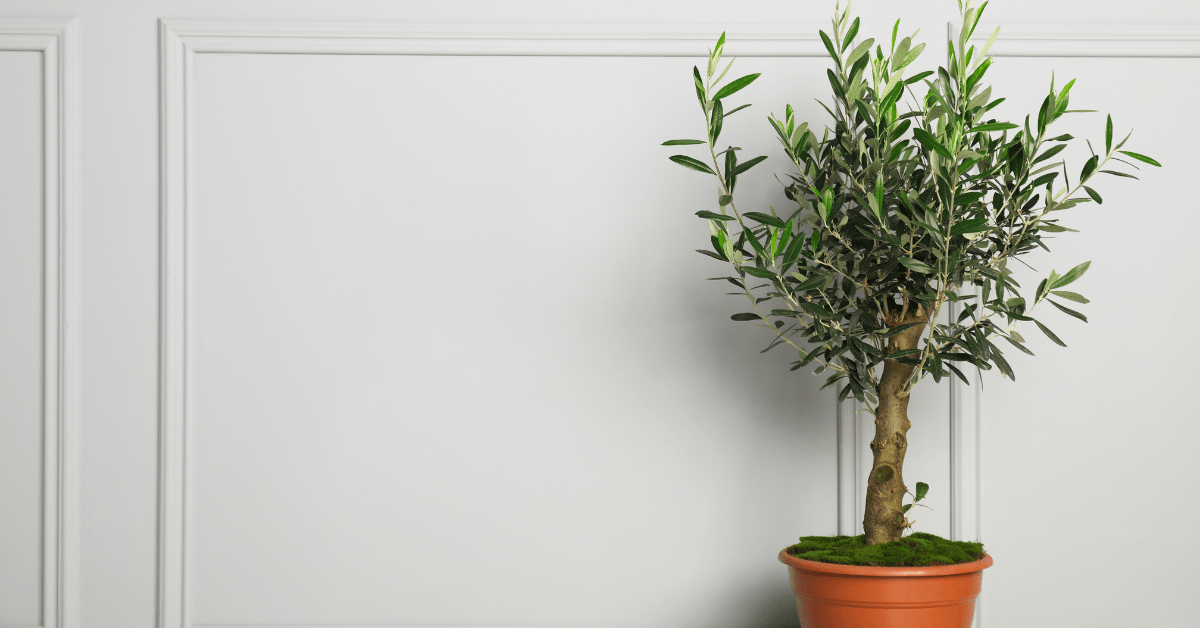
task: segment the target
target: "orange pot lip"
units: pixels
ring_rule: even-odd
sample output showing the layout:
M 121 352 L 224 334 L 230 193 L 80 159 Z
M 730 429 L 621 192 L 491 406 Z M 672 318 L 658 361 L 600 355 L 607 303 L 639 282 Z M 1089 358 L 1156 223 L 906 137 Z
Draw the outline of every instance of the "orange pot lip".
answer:
M 780 562 L 802 571 L 841 575 L 867 577 L 925 577 L 948 576 L 982 571 L 993 564 L 993 558 L 985 552 L 982 560 L 951 565 L 916 567 L 884 567 L 845 565 L 805 560 L 788 554 L 786 548 L 779 553 Z

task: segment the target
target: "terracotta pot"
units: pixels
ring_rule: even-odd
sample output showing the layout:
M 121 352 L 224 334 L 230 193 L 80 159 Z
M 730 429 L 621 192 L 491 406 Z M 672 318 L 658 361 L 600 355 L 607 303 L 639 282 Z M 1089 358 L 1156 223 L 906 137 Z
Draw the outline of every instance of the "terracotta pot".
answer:
M 789 577 L 803 628 L 969 628 L 972 622 L 976 597 L 981 589 L 982 570 L 994 564 L 992 558 L 985 553 L 984 558 L 975 562 L 944 566 L 918 567 L 878 567 L 841 565 L 804 560 L 791 555 L 785 550 L 779 553 L 779 560 L 789 566 Z

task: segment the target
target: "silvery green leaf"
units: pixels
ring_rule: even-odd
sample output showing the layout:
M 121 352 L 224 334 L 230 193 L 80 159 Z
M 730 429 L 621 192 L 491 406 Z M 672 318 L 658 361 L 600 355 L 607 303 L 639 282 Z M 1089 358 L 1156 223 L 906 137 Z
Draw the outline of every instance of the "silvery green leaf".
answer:
M 874 43 L 874 39 L 869 38 L 860 43 L 850 54 L 846 59 L 845 63 L 847 67 L 853 67 L 856 61 L 862 56 L 866 54 Z
M 1052 290 L 1051 294 L 1073 301 L 1084 304 L 1090 303 L 1090 301 L 1078 293 L 1068 291 Z
M 1054 289 L 1066 286 L 1080 278 L 1090 267 L 1091 262 L 1089 261 L 1078 265 L 1063 275 L 1055 281 L 1051 281 L 1051 289 Z
M 902 257 L 898 259 L 904 266 L 916 272 L 927 274 L 935 274 L 936 270 L 929 265 L 909 257 Z

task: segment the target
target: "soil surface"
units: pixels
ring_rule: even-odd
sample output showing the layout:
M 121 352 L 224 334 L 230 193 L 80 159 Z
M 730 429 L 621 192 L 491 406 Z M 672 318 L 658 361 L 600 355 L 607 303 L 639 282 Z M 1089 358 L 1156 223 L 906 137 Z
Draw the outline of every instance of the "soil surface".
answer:
M 917 532 L 896 541 L 868 546 L 865 542 L 865 535 L 851 536 L 808 536 L 799 538 L 801 542 L 786 549 L 788 554 L 807 560 L 829 563 L 861 566 L 912 567 L 946 565 L 974 562 L 983 558 L 983 544 L 978 542 L 951 541 L 932 534 Z

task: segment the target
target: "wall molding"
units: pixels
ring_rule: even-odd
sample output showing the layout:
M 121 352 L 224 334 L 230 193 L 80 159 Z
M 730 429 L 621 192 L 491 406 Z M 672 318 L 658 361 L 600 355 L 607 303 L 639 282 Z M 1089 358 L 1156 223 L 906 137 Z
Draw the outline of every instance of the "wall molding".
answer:
M 852 396 L 843 401 L 836 402 L 837 432 L 837 490 L 838 504 L 837 535 L 855 536 L 861 532 L 862 510 L 863 505 L 858 498 L 860 475 L 859 471 L 863 454 L 861 450 L 862 438 L 860 434 L 858 410 L 860 405 Z
M 999 34 L 989 53 L 995 57 L 1088 57 L 1111 58 L 1200 58 L 1200 25 L 1055 25 L 1015 24 L 1001 26 Z M 985 399 L 980 372 L 975 368 L 969 375 L 973 380 L 971 387 L 951 378 L 951 537 L 956 540 L 984 539 L 984 481 Z M 974 628 L 983 627 L 983 610 L 989 603 L 989 589 L 985 586 L 977 601 Z M 992 29 L 978 30 L 968 43 L 978 47 L 986 43 Z M 950 39 L 957 39 L 962 23 L 948 23 L 947 34 Z
M 160 62 L 160 204 L 159 525 L 157 619 L 159 628 L 195 628 L 190 583 L 192 512 L 192 410 L 191 385 L 193 337 L 189 321 L 194 250 L 190 239 L 194 197 L 194 66 L 196 55 L 214 53 L 285 54 L 335 54 L 652 57 L 659 56 L 703 57 L 723 28 L 698 26 L 588 25 L 540 25 L 334 24 L 183 22 L 159 21 Z M 813 26 L 730 27 L 726 55 L 814 57 L 827 54 Z
M 684 25 L 358 24 L 159 21 L 160 65 L 160 326 L 159 418 L 160 422 L 158 628 L 193 628 L 188 567 L 191 561 L 191 400 L 189 396 L 191 330 L 188 323 L 192 250 L 189 244 L 190 208 L 194 207 L 193 146 L 193 68 L 197 53 L 449 55 L 526 56 L 703 57 L 718 32 L 728 31 L 727 56 L 823 57 L 826 53 L 813 25 L 746 25 L 730 27 Z M 1005 25 L 991 52 L 995 56 L 1130 57 L 1200 57 L 1200 26 L 1151 25 L 1133 26 Z M 949 397 L 951 420 L 951 537 L 962 539 L 982 538 L 982 478 L 983 398 L 979 385 L 965 386 L 951 378 Z M 872 434 L 863 434 L 856 401 L 836 403 L 837 412 L 838 532 L 856 534 L 862 517 L 858 494 L 865 446 Z M 947 32 L 955 38 L 958 26 L 950 23 Z
M 336 54 L 539 56 L 664 56 L 703 57 L 722 31 L 728 31 L 727 56 L 824 56 L 826 52 L 813 25 L 750 25 L 738 26 L 607 24 L 330 24 L 312 23 L 186 22 L 162 20 L 162 28 L 172 33 L 191 53 Z
M 1014 24 L 1001 26 L 1000 33 L 989 52 L 994 57 L 1122 57 L 1143 58 L 1200 57 L 1200 25 L 1060 25 Z M 970 387 L 951 376 L 949 387 L 950 421 L 950 528 L 952 540 L 977 540 L 983 538 L 982 502 L 983 393 L 979 373 L 976 369 L 966 373 L 975 380 Z M 838 534 L 851 535 L 861 534 L 863 487 L 862 469 L 873 432 L 859 417 L 860 404 L 850 399 L 837 405 Z M 969 43 L 981 48 L 994 28 L 979 29 Z M 947 34 L 950 40 L 957 39 L 961 23 L 948 23 Z
M 80 625 L 79 599 L 79 474 L 80 292 L 80 200 L 79 177 L 80 151 L 80 61 L 78 21 L 71 19 L 0 20 L 0 51 L 28 51 L 42 54 L 43 152 L 43 441 L 41 612 L 40 628 L 73 628 Z
M 1059 25 L 1014 24 L 1001 26 L 1000 33 L 990 52 L 992 56 L 1003 57 L 1200 57 L 1200 25 L 1166 25 L 1158 24 L 1136 25 L 1099 24 L 1089 25 Z M 978 46 L 985 44 L 994 26 L 983 32 L 979 28 L 969 42 Z M 949 29 L 950 37 L 956 37 L 961 24 L 951 22 Z

